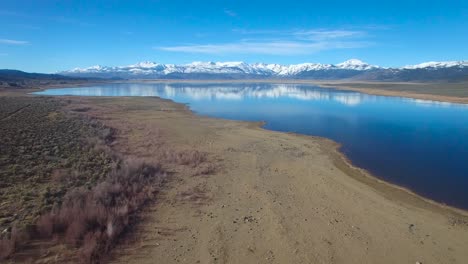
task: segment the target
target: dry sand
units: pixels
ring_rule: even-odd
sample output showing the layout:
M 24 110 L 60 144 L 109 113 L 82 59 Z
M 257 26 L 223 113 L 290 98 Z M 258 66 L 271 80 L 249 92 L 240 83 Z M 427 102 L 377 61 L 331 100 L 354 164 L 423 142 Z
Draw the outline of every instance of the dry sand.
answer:
M 175 147 L 183 149 L 195 149 L 209 153 L 210 160 L 217 168 L 213 175 L 196 176 L 186 171 L 176 169 L 167 188 L 161 195 L 158 202 L 143 212 L 142 220 L 123 245 L 115 249 L 111 262 L 118 263 L 349 263 L 468 263 L 468 217 L 465 212 L 445 207 L 425 200 L 409 192 L 378 180 L 361 170 L 354 168 L 336 151 L 337 145 L 327 139 L 268 131 L 260 128 L 260 124 L 222 120 L 194 115 L 182 105 L 156 98 L 73 98 L 73 104 L 90 105 L 92 114 L 120 131 L 116 146 L 128 155 L 151 156 L 159 146 L 149 143 L 155 133 Z

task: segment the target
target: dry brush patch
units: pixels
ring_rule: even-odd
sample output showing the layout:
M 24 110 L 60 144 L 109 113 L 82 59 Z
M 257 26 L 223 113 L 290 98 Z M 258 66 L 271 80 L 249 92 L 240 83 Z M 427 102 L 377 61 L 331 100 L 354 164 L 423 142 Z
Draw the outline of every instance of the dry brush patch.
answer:
M 151 143 L 152 155 L 137 155 L 140 159 L 129 158 L 130 153 L 124 154 L 115 150 L 115 143 L 128 135 L 119 135 L 122 131 L 103 125 L 102 120 L 90 115 L 92 109 L 85 107 L 74 109 L 66 113 L 60 112 L 61 104 L 54 100 L 37 98 L 14 104 L 11 108 L 20 107 L 32 100 L 32 107 L 25 112 L 15 116 L 20 121 L 15 123 L 15 119 L 7 120 L 8 128 L 0 132 L 9 136 L 9 141 L 2 144 L 11 152 L 0 153 L 5 157 L 3 166 L 11 167 L 11 160 L 19 163 L 23 162 L 16 153 L 15 148 L 43 135 L 52 142 L 48 144 L 40 143 L 39 150 L 63 158 L 40 160 L 29 159 L 25 164 L 23 177 L 33 185 L 39 187 L 40 193 L 47 205 L 39 210 L 40 215 L 27 221 L 27 225 L 20 217 L 9 223 L 9 228 L 0 235 L 0 259 L 10 257 L 14 261 L 17 252 L 30 247 L 32 241 L 42 241 L 48 245 L 65 244 L 68 251 L 69 260 L 91 263 L 102 262 L 123 233 L 135 224 L 138 211 L 148 202 L 153 201 L 165 181 L 166 169 L 180 167 L 191 175 L 206 175 L 215 173 L 216 167 L 206 152 L 190 149 L 175 149 L 164 140 L 160 130 L 145 130 L 145 127 L 138 128 L 146 141 Z M 18 124 L 23 133 L 16 135 L 12 133 Z M 7 182 L 6 187 L 14 187 L 21 182 Z M 16 208 L 22 209 L 23 205 L 19 204 Z M 36 177 L 38 171 L 42 177 Z M 33 187 L 28 187 L 28 193 Z M 18 193 L 22 198 L 24 193 Z M 19 223 L 20 228 L 15 227 Z
M 0 120 L 0 201 L 0 237 L 6 236 L 4 230 L 10 231 L 15 223 L 21 229 L 34 223 L 35 219 L 41 214 L 52 209 L 55 205 L 60 204 L 63 197 L 69 189 L 81 186 L 93 186 L 103 178 L 114 166 L 114 159 L 100 149 L 94 149 L 97 143 L 87 143 L 88 139 L 93 138 L 102 143 L 109 133 L 105 129 L 92 124 L 86 120 L 69 116 L 60 111 L 61 105 L 59 101 L 48 98 L 15 97 L 7 98 L 0 97 L 0 107 L 1 113 L 11 113 L 19 109 L 24 109 L 5 119 Z M 30 105 L 26 109 L 23 105 Z
M 9 233 L 7 237 L 0 239 L 0 260 L 4 259 L 8 257 L 15 252 L 16 247 L 18 242 L 18 232 L 16 227 L 13 227 L 11 232 Z
M 28 247 L 28 243 L 32 241 L 51 241 L 67 245 L 74 253 L 74 261 L 86 263 L 98 263 L 105 259 L 106 255 L 113 247 L 121 236 L 135 224 L 137 212 L 148 202 L 154 200 L 158 192 L 165 182 L 166 174 L 162 168 L 155 162 L 147 162 L 133 159 L 122 163 L 117 168 L 110 172 L 106 179 L 91 188 L 81 187 L 70 189 L 64 197 L 61 205 L 40 216 L 34 225 L 27 229 L 19 230 L 15 227 L 0 240 L 0 259 L 6 259 L 24 247 Z
M 207 161 L 207 153 L 196 150 L 175 151 L 171 149 L 165 149 L 162 153 L 162 158 L 167 162 L 176 164 L 189 166 L 194 168 Z
M 118 169 L 110 173 L 106 180 L 100 183 L 90 190 L 82 188 L 74 190 L 66 195 L 62 207 L 42 216 L 37 223 L 37 231 L 41 238 L 50 238 L 57 236 L 66 243 L 77 247 L 81 261 L 88 263 L 98 263 L 115 244 L 118 238 L 133 224 L 132 217 L 147 202 L 153 199 L 163 183 L 165 174 L 159 166 L 149 165 L 143 162 L 132 161 L 124 164 Z

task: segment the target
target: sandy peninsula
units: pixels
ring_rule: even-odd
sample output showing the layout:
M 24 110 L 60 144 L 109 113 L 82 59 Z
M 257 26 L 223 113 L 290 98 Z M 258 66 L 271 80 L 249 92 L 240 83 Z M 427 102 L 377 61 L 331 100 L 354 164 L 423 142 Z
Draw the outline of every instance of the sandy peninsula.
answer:
M 218 263 L 465 263 L 468 259 L 468 217 L 465 212 L 436 204 L 395 186 L 385 183 L 350 165 L 337 150 L 337 144 L 326 139 L 264 130 L 256 123 L 229 121 L 193 115 L 185 106 L 157 98 L 71 98 L 72 106 L 90 107 L 89 114 L 120 130 L 115 147 L 130 155 L 149 156 L 158 152 L 158 146 L 150 143 L 154 131 L 173 146 L 182 149 L 194 149 L 207 153 L 214 167 L 213 172 L 198 176 L 189 170 L 173 168 L 172 179 L 156 203 L 143 212 L 142 220 L 120 246 L 113 251 L 112 263 Z

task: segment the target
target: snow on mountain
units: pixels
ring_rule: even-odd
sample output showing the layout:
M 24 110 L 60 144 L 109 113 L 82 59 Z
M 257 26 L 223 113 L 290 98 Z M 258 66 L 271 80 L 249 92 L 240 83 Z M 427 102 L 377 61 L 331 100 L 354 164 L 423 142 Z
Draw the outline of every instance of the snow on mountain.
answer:
M 125 67 L 132 68 L 153 68 L 159 65 L 161 64 L 159 64 L 154 62 L 148 61 L 143 61 L 145 62 L 140 62 L 136 64 L 127 66 Z
M 108 67 L 107 67 L 99 65 L 94 65 L 96 66 L 93 66 L 85 68 L 74 68 L 74 69 L 69 71 L 65 71 L 65 72 L 78 73 L 97 72 L 104 72 L 108 70 L 110 68 Z
M 184 69 L 183 68 L 182 72 L 187 73 L 220 73 L 241 74 L 261 74 L 265 73 L 262 68 L 255 64 L 248 64 L 244 62 L 194 62 L 189 64 L 183 65 Z
M 430 61 L 432 62 L 427 62 L 419 64 L 413 65 L 408 65 L 403 67 L 403 69 L 414 69 L 433 68 L 444 68 L 459 67 L 461 68 L 468 67 L 468 61 L 450 61 L 440 62 Z
M 183 78 L 183 74 L 208 74 L 217 75 L 221 74 L 235 76 L 283 77 L 295 77 L 314 76 L 314 78 L 349 78 L 360 74 L 368 76 L 375 71 L 382 72 L 387 71 L 387 76 L 393 76 L 401 70 L 454 68 L 453 67 L 468 69 L 468 61 L 429 62 L 397 68 L 391 69 L 369 64 L 357 59 L 351 59 L 344 62 L 337 64 L 306 63 L 286 65 L 276 64 L 255 63 L 251 64 L 240 61 L 222 62 L 194 62 L 182 65 L 170 64 L 163 64 L 147 61 L 125 66 L 110 67 L 98 65 L 86 68 L 76 68 L 68 71 L 60 72 L 60 74 L 74 76 L 79 76 L 84 77 L 88 76 L 110 78 L 116 77 L 127 78 L 156 78 L 168 76 L 179 76 Z
M 303 63 L 301 64 L 297 64 L 293 65 L 285 66 L 281 69 L 282 70 L 276 73 L 279 75 L 285 76 L 292 75 L 296 75 L 303 72 L 321 70 L 327 70 L 335 68 L 334 67 L 334 66 L 329 64 L 311 63 Z
M 371 65 L 360 60 L 356 59 L 351 59 L 344 62 L 337 64 L 336 66 L 341 69 L 358 70 L 370 70 L 378 68 L 380 68 L 379 66 Z
M 353 59 L 336 65 L 315 63 L 306 63 L 289 65 L 271 64 L 258 63 L 250 64 L 243 62 L 193 62 L 189 64 L 182 65 L 162 64 L 147 61 L 125 66 L 112 67 L 98 66 L 94 66 L 86 68 L 76 68 L 72 70 L 61 73 L 84 73 L 88 72 L 92 73 L 113 71 L 117 72 L 142 73 L 157 73 L 161 74 L 178 73 L 218 73 L 274 75 L 295 75 L 302 72 L 308 71 L 338 69 L 365 70 L 378 67 L 370 65 L 359 60 Z

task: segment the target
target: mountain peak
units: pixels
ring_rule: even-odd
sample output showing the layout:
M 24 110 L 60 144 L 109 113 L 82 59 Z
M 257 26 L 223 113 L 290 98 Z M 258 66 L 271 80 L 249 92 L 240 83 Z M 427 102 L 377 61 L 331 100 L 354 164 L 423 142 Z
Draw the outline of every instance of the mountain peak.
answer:
M 130 67 L 147 68 L 152 68 L 159 65 L 158 64 L 158 63 L 153 62 L 149 61 L 144 61 L 131 65 L 128 66 Z
M 337 67 L 342 69 L 359 70 L 368 70 L 378 68 L 380 67 L 373 65 L 371 65 L 358 59 L 350 59 L 348 60 L 343 62 L 336 65 Z
M 347 60 L 339 64 L 336 65 L 367 65 L 369 64 L 362 61 L 363 60 L 355 59 L 351 59 Z

